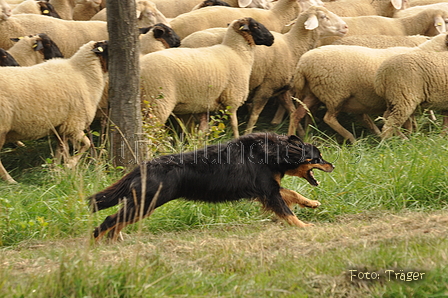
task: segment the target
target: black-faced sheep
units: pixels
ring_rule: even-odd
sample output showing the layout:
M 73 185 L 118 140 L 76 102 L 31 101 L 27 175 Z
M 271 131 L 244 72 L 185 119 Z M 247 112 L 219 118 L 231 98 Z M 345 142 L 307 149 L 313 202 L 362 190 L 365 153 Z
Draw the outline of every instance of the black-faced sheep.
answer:
M 152 26 L 145 28 L 140 28 L 140 50 L 143 55 L 165 49 L 169 48 L 180 47 L 180 39 L 173 29 L 162 23 L 159 23 Z
M 327 109 L 324 120 L 329 126 L 350 142 L 355 142 L 355 137 L 338 122 L 337 117 L 340 112 L 346 112 L 364 116 L 363 119 L 366 123 L 376 134 L 380 133 L 378 128 L 367 115 L 382 115 L 386 109 L 386 101 L 376 93 L 374 85 L 375 73 L 383 62 L 389 57 L 406 52 L 415 51 L 421 52 L 426 51 L 431 51 L 435 52 L 446 51 L 445 34 L 441 34 L 424 43 L 417 47 L 393 47 L 385 49 L 373 49 L 365 47 L 355 46 L 333 45 L 321 47 L 308 52 L 301 57 L 296 67 L 293 85 L 300 98 L 305 101 L 309 109 L 315 104 L 323 103 Z M 291 118 L 289 133 L 294 132 L 300 119 L 306 115 L 300 105 Z M 411 81 L 407 82 L 412 85 Z
M 99 42 L 91 41 L 80 48 L 76 54 L 69 59 L 53 59 L 37 65 L 28 67 L 6 67 L 0 68 L 0 113 L 0 149 L 8 142 L 37 139 L 56 132 L 60 137 L 60 148 L 58 152 L 68 152 L 66 146 L 68 139 L 80 144 L 77 155 L 64 161 L 71 166 L 76 164 L 81 156 L 90 146 L 89 138 L 85 136 L 84 131 L 93 119 L 105 85 L 107 66 L 107 42 Z M 0 177 L 11 183 L 15 182 L 0 162 Z M 48 82 L 57 82 L 50 88 L 42 88 L 48 86 Z
M 73 15 L 74 9 L 76 5 L 76 0 L 49 0 L 48 2 L 51 4 L 58 13 L 62 19 L 68 20 L 72 20 L 73 19 Z
M 92 40 L 106 40 L 108 37 L 107 26 L 106 22 L 96 21 L 72 21 L 46 17 L 41 15 L 31 14 L 14 15 L 5 21 L 0 21 L 0 47 L 7 49 L 14 45 L 10 38 L 12 37 L 23 36 L 40 32 L 48 34 L 58 46 L 65 57 L 70 57 L 84 44 Z
M 246 100 L 249 90 L 249 79 L 254 59 L 254 45 L 272 45 L 275 37 L 260 23 L 251 18 L 244 18 L 233 21 L 229 26 L 223 43 L 211 47 L 195 49 L 181 48 L 164 50 L 146 55 L 141 59 L 141 73 L 142 99 L 149 102 L 155 115 L 164 124 L 171 113 L 186 114 L 202 113 L 216 110 L 230 106 L 232 129 L 235 137 L 239 136 L 236 111 Z
M 445 35 L 445 51 L 432 52 L 426 51 L 414 51 L 394 56 L 384 61 L 378 69 L 375 76 L 375 91 L 384 98 L 387 104 L 387 110 L 385 114 L 386 121 L 382 129 L 381 136 L 383 139 L 392 136 L 395 132 L 403 136 L 399 129 L 402 125 L 414 112 L 419 105 L 426 108 L 442 110 L 444 117 L 443 126 L 446 131 L 448 124 L 448 102 L 447 98 L 448 90 L 448 50 L 447 38 Z
M 49 36 L 44 33 L 39 34 L 31 35 L 23 37 L 10 39 L 17 43 L 7 51 L 13 56 L 20 66 L 30 66 L 41 63 L 47 60 L 54 58 L 64 58 L 58 47 Z

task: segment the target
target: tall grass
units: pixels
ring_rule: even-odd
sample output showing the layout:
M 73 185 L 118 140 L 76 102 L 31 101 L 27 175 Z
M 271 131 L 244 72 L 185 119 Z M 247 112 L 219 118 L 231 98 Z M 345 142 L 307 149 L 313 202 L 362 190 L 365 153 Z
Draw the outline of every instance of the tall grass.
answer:
M 406 212 L 444 212 L 447 208 L 448 186 L 447 139 L 436 132 L 425 131 L 411 135 L 409 140 L 394 139 L 383 142 L 371 137 L 362 138 L 355 145 L 342 145 L 318 131 L 306 139 L 320 148 L 325 159 L 336 165 L 332 174 L 315 170 L 315 176 L 322 184 L 313 188 L 303 179 L 286 176 L 281 184 L 323 204 L 317 209 L 294 209 L 300 220 L 317 224 L 316 230 L 300 230 L 271 223 L 271 215 L 262 213 L 257 202 L 246 200 L 232 203 L 210 204 L 175 200 L 159 208 L 148 218 L 126 228 L 125 243 L 95 246 L 89 239 L 93 228 L 115 210 L 105 210 L 92 215 L 84 198 L 110 185 L 124 174 L 105 162 L 86 158 L 74 171 L 48 164 L 49 151 L 46 142 L 1 153 L 2 160 L 20 183 L 15 186 L 0 182 L 0 297 L 331 297 L 443 297 L 448 294 L 448 273 L 445 265 L 447 254 L 447 230 L 441 225 L 420 230 L 417 223 L 394 232 L 392 220 L 376 226 L 389 214 L 405 217 Z M 365 268 L 372 271 L 390 268 L 424 270 L 429 274 L 423 283 L 354 283 L 347 280 L 347 271 L 351 268 Z M 202 137 L 183 139 L 171 133 L 164 142 L 166 150 L 174 152 L 196 148 L 208 141 Z M 351 225 L 350 218 L 364 219 Z M 226 139 L 218 137 L 213 142 Z M 21 158 L 25 150 L 27 157 Z

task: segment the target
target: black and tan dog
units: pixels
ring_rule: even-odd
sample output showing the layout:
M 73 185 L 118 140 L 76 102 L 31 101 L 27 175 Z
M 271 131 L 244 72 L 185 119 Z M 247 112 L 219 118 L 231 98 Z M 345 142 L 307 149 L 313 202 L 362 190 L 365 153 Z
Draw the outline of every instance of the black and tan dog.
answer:
M 256 133 L 243 136 L 224 144 L 213 145 L 191 152 L 163 156 L 144 163 L 111 186 L 89 198 L 93 212 L 122 203 L 123 207 L 117 213 L 107 217 L 101 225 L 94 230 L 94 237 L 98 240 L 108 232 L 111 239 L 116 240 L 119 233 L 124 227 L 150 215 L 154 209 L 172 200 L 179 198 L 196 201 L 213 202 L 235 201 L 245 198 L 258 200 L 266 210 L 274 212 L 278 217 L 295 226 L 304 227 L 309 225 L 299 220 L 291 210 L 293 203 L 304 207 L 317 208 L 321 203 L 305 198 L 296 192 L 281 187 L 280 182 L 285 174 L 305 178 L 311 185 L 318 186 L 311 170 L 319 169 L 329 173 L 334 169 L 333 165 L 325 161 L 316 147 L 310 144 L 304 143 L 296 136 L 284 136 L 271 133 Z

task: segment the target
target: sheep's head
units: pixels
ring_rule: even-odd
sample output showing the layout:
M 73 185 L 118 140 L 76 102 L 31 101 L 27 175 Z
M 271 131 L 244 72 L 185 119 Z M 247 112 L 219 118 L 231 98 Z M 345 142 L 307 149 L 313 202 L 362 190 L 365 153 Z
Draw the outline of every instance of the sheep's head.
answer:
M 93 52 L 99 57 L 102 67 L 103 71 L 106 72 L 108 71 L 108 41 L 99 41 L 94 44 L 92 51 Z
M 262 24 L 249 17 L 237 20 L 233 22 L 232 27 L 235 31 L 241 34 L 247 41 L 249 45 L 262 45 L 271 46 L 274 41 L 274 37 L 270 31 Z
M 39 6 L 42 15 L 48 16 L 61 19 L 61 18 L 54 8 L 53 5 L 47 2 L 42 1 L 38 1 L 37 3 Z
M 4 21 L 6 20 L 12 15 L 12 11 L 10 7 L 6 1 L 2 0 L 0 0 L 0 21 Z
M 306 11 L 301 14 L 298 19 L 297 23 L 304 24 L 305 30 L 314 30 L 319 33 L 319 37 L 336 36 L 344 36 L 348 31 L 348 26 L 340 17 L 323 7 L 311 7 Z
M 154 25 L 152 29 L 153 34 L 155 39 L 159 40 L 160 41 L 164 44 L 166 48 L 179 47 L 181 42 L 179 37 L 175 32 L 175 31 L 168 26 L 162 23 L 157 23 L 159 24 Z

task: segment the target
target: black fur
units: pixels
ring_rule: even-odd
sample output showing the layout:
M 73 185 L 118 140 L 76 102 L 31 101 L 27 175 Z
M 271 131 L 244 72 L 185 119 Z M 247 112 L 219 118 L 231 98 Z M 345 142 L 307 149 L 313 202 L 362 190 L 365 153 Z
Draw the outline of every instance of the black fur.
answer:
M 150 211 L 174 199 L 181 198 L 188 200 L 211 202 L 233 201 L 243 199 L 256 199 L 261 202 L 265 209 L 273 212 L 283 218 L 294 215 L 281 197 L 279 181 L 284 174 L 301 166 L 317 162 L 324 164 L 332 169 L 332 165 L 323 160 L 318 149 L 314 145 L 304 143 L 296 136 L 283 136 L 271 133 L 257 133 L 243 136 L 225 144 L 211 145 L 199 150 L 179 154 L 165 155 L 142 164 L 110 187 L 88 198 L 92 207 L 93 212 L 114 206 L 121 202 L 125 205 L 117 214 L 108 217 L 94 232 L 95 239 L 120 224 L 127 224 L 136 222 L 143 206 L 143 215 L 149 215 Z M 142 176 L 145 177 L 145 203 L 142 202 Z M 155 196 L 157 201 L 152 202 Z M 147 172 L 142 175 L 142 170 Z M 156 195 L 160 187 L 160 192 Z
M 13 58 L 11 54 L 10 54 L 5 50 L 1 48 L 0 49 L 0 66 L 19 66 L 19 65 L 15 59 Z
M 198 8 L 202 8 L 210 6 L 225 6 L 229 7 L 232 6 L 223 1 L 219 0 L 204 0 L 198 7 Z

